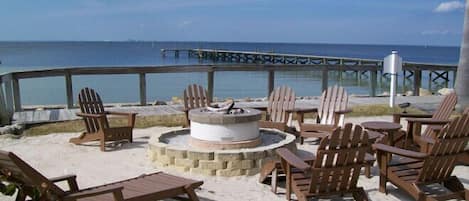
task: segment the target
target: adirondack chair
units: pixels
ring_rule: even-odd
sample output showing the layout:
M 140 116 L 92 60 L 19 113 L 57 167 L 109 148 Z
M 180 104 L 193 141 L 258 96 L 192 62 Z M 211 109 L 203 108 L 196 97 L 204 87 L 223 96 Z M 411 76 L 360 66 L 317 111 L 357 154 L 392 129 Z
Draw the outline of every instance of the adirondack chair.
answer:
M 283 131 L 294 132 L 294 129 L 287 126 L 287 124 L 295 106 L 295 98 L 296 100 L 295 92 L 291 88 L 286 86 L 276 88 L 270 95 L 269 98 L 268 106 L 266 109 L 266 120 L 259 121 L 259 126 L 263 128 L 272 128 L 277 129 Z
M 205 107 L 209 105 L 210 105 L 211 101 L 206 90 L 201 86 L 200 85 L 192 84 L 187 87 L 184 91 L 183 97 L 184 101 L 184 110 L 186 117 L 186 126 L 190 126 L 190 122 L 188 116 L 190 110 L 192 109 Z
M 352 124 L 346 124 L 342 133 L 340 129 L 335 129 L 331 135 L 327 136 L 321 140 L 317 153 L 317 157 L 312 166 L 307 164 L 302 160 L 287 149 L 283 148 L 277 149 L 276 152 L 280 157 L 282 166 L 287 175 L 286 186 L 286 192 L 287 200 L 291 199 L 291 191 L 293 191 L 299 201 L 305 201 L 311 197 L 318 197 L 334 195 L 342 195 L 351 192 L 355 200 L 368 200 L 366 193 L 361 187 L 357 187 L 357 183 L 360 173 L 362 167 L 366 166 L 365 156 L 370 147 L 367 134 L 358 124 L 352 131 Z M 293 172 L 294 169 L 302 171 L 300 172 Z
M 421 146 L 422 142 L 421 137 L 424 136 L 429 136 L 443 126 L 449 122 L 449 118 L 457 103 L 457 97 L 456 93 L 451 93 L 447 95 L 439 105 L 436 110 L 433 114 L 411 114 L 403 113 L 393 114 L 393 121 L 396 123 L 400 123 L 400 119 L 404 117 L 408 121 L 407 132 L 407 136 L 401 136 L 406 137 L 404 140 L 404 146 L 406 147 L 412 143 L 416 145 Z M 421 135 L 421 131 L 422 125 L 427 125 L 427 127 Z M 397 140 L 401 140 L 403 138 L 396 138 Z
M 81 113 L 75 114 L 83 118 L 86 128 L 86 132 L 84 132 L 78 137 L 70 139 L 70 143 L 79 144 L 92 141 L 100 141 L 100 147 L 101 151 L 105 151 L 105 143 L 111 141 L 119 141 L 126 140 L 132 143 L 132 131 L 135 123 L 136 113 L 129 113 L 105 111 L 102 101 L 98 93 L 94 90 L 90 88 L 84 88 L 79 92 L 78 101 L 80 107 Z M 127 126 L 115 127 L 110 127 L 107 116 L 110 115 L 126 116 L 128 120 Z
M 17 193 L 16 201 L 25 201 L 28 197 L 32 198 L 35 194 L 35 189 L 40 192 L 41 200 L 50 200 L 73 201 L 77 200 L 84 201 L 151 201 L 175 197 L 186 193 L 190 200 L 196 201 L 199 199 L 193 190 L 204 184 L 203 182 L 183 178 L 167 174 L 161 172 L 149 174 L 126 180 L 99 186 L 79 190 L 75 175 L 69 175 L 53 178 L 47 178 L 29 165 L 13 153 L 11 152 L 0 151 L 0 173 L 3 182 L 13 183 L 20 187 Z M 56 185 L 59 182 L 67 182 L 70 190 L 65 190 Z
M 378 162 L 380 169 L 380 192 L 387 193 L 386 184 L 388 180 L 395 185 L 408 193 L 416 200 L 433 200 L 462 199 L 469 200 L 469 190 L 465 189 L 463 185 L 456 176 L 451 176 L 456 164 L 458 156 L 464 153 L 464 149 L 467 145 L 469 140 L 469 115 L 466 114 L 461 117 L 458 117 L 453 120 L 441 130 L 437 134 L 436 139 L 427 141 L 431 146 L 428 152 L 416 152 L 402 149 L 382 144 L 374 144 L 373 147 L 377 150 Z M 424 192 L 422 186 L 430 184 L 442 184 L 452 192 L 441 195 L 430 196 L 428 192 Z M 391 164 L 389 162 L 388 154 L 392 154 L 400 156 L 399 160 L 395 161 Z M 433 190 L 436 187 L 432 186 Z
M 343 125 L 344 119 L 345 114 L 350 112 L 353 110 L 348 109 L 348 98 L 347 93 L 344 88 L 337 86 L 331 87 L 324 91 L 321 97 L 321 100 L 317 115 L 316 124 L 307 123 L 299 122 L 300 128 L 300 144 L 303 144 L 305 138 L 311 137 L 320 138 L 325 137 L 331 133 L 333 129 Z

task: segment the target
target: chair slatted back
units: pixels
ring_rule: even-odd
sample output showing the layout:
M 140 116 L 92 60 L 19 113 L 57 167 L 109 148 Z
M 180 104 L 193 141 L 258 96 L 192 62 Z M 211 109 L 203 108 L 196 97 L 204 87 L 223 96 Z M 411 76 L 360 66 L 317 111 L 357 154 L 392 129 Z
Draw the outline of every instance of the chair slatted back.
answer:
M 98 93 L 94 90 L 86 87 L 81 90 L 78 97 L 78 101 L 80 108 L 81 112 L 87 114 L 103 114 L 105 113 L 103 104 L 101 99 Z M 93 133 L 98 131 L 99 130 L 99 126 L 98 121 L 96 118 L 88 118 L 84 117 L 84 120 L 86 127 L 88 133 Z M 104 123 L 104 127 L 107 128 L 109 127 L 107 119 L 106 119 Z
M 432 118 L 432 119 L 439 120 L 446 120 L 450 118 L 451 114 L 455 107 L 457 103 L 457 97 L 456 93 L 453 92 L 445 96 L 445 97 L 442 102 L 441 102 L 437 108 L 437 110 L 433 113 Z M 428 126 L 424 131 L 422 135 L 425 136 L 430 136 L 434 134 L 434 131 L 432 126 Z
M 201 86 L 200 85 L 192 84 L 187 87 L 184 91 L 183 97 L 184 101 L 184 108 L 188 110 L 196 108 L 200 108 L 208 106 L 211 102 L 211 100 L 209 99 L 207 91 Z
M 314 162 L 311 177 L 312 179 L 309 185 L 310 193 L 315 193 L 319 194 L 324 193 L 342 191 L 356 188 L 361 169 L 365 164 L 365 155 L 371 146 L 368 141 L 368 134 L 363 130 L 361 126 L 357 125 L 352 129 L 352 123 L 347 123 L 343 129 L 339 128 L 335 129 L 331 135 L 321 140 L 316 159 Z
M 65 195 L 65 192 L 60 188 L 50 181 L 44 176 L 37 171 L 26 163 L 13 153 L 11 152 L 0 151 L 0 174 L 9 182 L 11 182 L 26 188 L 43 187 L 47 187 L 54 195 L 61 196 Z
M 336 85 L 334 87 L 330 87 L 322 93 L 320 105 L 318 111 L 318 123 L 322 124 L 333 125 L 337 125 L 341 126 L 343 123 L 344 115 L 340 115 L 339 122 L 335 122 L 334 113 L 336 111 L 343 110 L 347 109 L 348 97 L 347 93 L 344 88 Z
M 288 110 L 294 109 L 295 105 L 295 100 L 296 98 L 295 93 L 291 88 L 286 86 L 276 88 L 271 94 L 270 93 L 268 105 L 267 112 L 270 116 L 270 121 L 275 122 L 287 122 L 289 117 L 288 118 L 288 113 L 285 111 Z
M 424 161 L 423 167 L 419 173 L 418 182 L 424 183 L 428 182 L 443 181 L 450 177 L 453 170 L 454 170 L 457 160 L 458 155 L 463 154 L 469 140 L 469 114 L 465 114 L 462 116 L 454 119 L 436 134 L 436 143 L 430 146 L 429 155 Z
M 449 119 L 449 118 L 457 103 L 457 97 L 456 93 L 453 92 L 445 96 L 445 97 L 438 107 L 434 114 L 433 113 L 432 119 L 443 120 Z

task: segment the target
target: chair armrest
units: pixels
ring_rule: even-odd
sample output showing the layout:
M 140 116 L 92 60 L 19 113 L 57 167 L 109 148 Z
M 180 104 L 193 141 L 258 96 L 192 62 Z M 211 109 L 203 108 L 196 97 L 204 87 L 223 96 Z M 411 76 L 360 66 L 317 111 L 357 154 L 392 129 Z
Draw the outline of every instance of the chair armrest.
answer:
M 294 167 L 301 170 L 301 171 L 305 172 L 311 169 L 311 166 L 304 162 L 304 160 L 303 160 L 294 154 L 289 150 L 285 148 L 278 148 L 280 149 L 276 149 L 276 153 L 284 160 L 289 164 Z
M 123 200 L 122 195 L 123 186 L 114 186 L 112 187 L 104 187 L 95 189 L 87 190 L 80 192 L 69 194 L 65 197 L 65 200 L 74 200 L 86 197 L 91 197 L 99 195 L 111 193 L 115 195 L 115 196 L 120 194 L 121 195 L 120 198 L 115 199 L 118 201 L 122 201 Z
M 406 120 L 410 123 L 419 123 L 425 125 L 444 125 L 450 122 L 450 120 L 442 120 L 427 118 L 407 118 Z
M 378 144 L 373 144 L 373 148 L 378 151 L 381 151 L 398 155 L 410 158 L 419 159 L 423 159 L 427 157 L 427 155 L 428 154 L 419 152 L 411 151 L 407 150 L 398 148 L 383 144 L 377 143 Z
M 106 117 L 106 114 L 92 114 L 80 113 L 76 113 L 76 117 L 77 116 L 88 118 L 102 118 Z
M 137 115 L 137 113 L 132 113 L 122 112 L 108 111 L 107 110 L 106 114 L 113 115 L 127 116 L 130 115 Z
M 79 190 L 78 185 L 76 179 L 76 175 L 64 175 L 59 177 L 47 178 L 53 183 L 61 182 L 66 180 L 69 186 L 70 192 L 77 192 Z
M 354 110 L 350 109 L 346 109 L 342 110 L 334 111 L 335 114 L 343 114 L 350 113 Z
M 403 118 L 408 118 L 406 117 L 413 118 L 430 118 L 434 115 L 430 114 L 417 114 L 401 113 L 394 113 L 393 115 L 393 119 L 394 123 L 400 123 L 400 119 Z

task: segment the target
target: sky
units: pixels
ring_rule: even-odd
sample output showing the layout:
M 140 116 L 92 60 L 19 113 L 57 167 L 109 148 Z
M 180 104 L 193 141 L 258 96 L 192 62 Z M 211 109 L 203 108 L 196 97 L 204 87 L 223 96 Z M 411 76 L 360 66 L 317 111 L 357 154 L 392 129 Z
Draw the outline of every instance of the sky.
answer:
M 461 0 L 283 0 L 78 0 L 74 1 L 62 0 L 0 0 L 0 41 L 119 41 L 134 40 L 157 41 L 209 41 L 232 42 L 263 42 L 361 44 L 435 45 L 444 46 L 460 46 L 462 36 L 465 2 Z

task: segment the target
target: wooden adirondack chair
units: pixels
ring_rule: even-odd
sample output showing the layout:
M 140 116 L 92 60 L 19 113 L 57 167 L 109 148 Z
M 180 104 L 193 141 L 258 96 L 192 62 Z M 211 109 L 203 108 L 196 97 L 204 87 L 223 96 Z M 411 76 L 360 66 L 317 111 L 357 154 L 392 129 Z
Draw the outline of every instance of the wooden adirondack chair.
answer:
M 20 187 L 15 201 L 24 201 L 29 197 L 33 197 L 36 189 L 40 192 L 41 200 L 50 200 L 73 201 L 77 200 L 84 201 L 152 201 L 174 197 L 186 193 L 190 200 L 196 201 L 199 199 L 193 190 L 204 184 L 203 182 L 183 178 L 159 172 L 109 184 L 79 190 L 75 175 L 69 175 L 53 178 L 47 178 L 41 174 L 13 153 L 9 152 L 0 151 L 0 174 L 3 178 L 3 182 L 13 183 Z M 69 190 L 64 190 L 54 183 L 65 181 L 68 182 Z
M 344 118 L 345 114 L 352 111 L 346 107 L 348 107 L 348 98 L 347 93 L 344 88 L 337 86 L 331 87 L 324 91 L 321 97 L 321 100 L 317 115 L 316 124 L 307 123 L 299 122 L 300 128 L 300 143 L 303 144 L 304 138 L 313 137 L 317 138 L 321 138 L 325 137 L 331 133 L 333 129 L 343 125 Z
M 456 118 L 437 133 L 436 139 L 427 141 L 430 145 L 428 152 L 416 152 L 402 149 L 382 144 L 376 144 L 372 146 L 377 150 L 378 161 L 380 168 L 380 192 L 387 193 L 386 188 L 386 184 L 388 180 L 399 188 L 404 190 L 412 196 L 416 200 L 433 200 L 460 199 L 469 200 L 469 190 L 465 190 L 463 185 L 456 176 L 451 176 L 456 164 L 458 156 L 464 154 L 464 150 L 468 143 L 469 139 L 469 115 L 466 114 L 461 117 Z M 422 186 L 430 184 L 442 184 L 453 192 L 433 197 L 423 190 Z M 388 153 L 400 156 L 399 160 L 395 161 L 391 164 L 389 162 Z
M 291 199 L 291 190 L 295 193 L 299 201 L 305 201 L 311 197 L 319 197 L 333 195 L 342 195 L 351 192 L 355 200 L 368 200 L 366 193 L 361 187 L 357 187 L 357 183 L 360 173 L 362 167 L 366 166 L 365 156 L 370 147 L 367 134 L 358 124 L 352 131 L 352 124 L 346 124 L 342 132 L 340 129 L 335 129 L 330 136 L 327 136 L 321 140 L 318 150 L 316 159 L 311 167 L 287 149 L 283 148 L 275 150 L 280 157 L 283 169 L 286 170 L 287 177 L 286 186 L 286 191 L 287 200 Z M 302 172 L 293 172 L 294 168 Z
M 406 148 L 410 143 L 414 143 L 420 147 L 422 143 L 421 136 L 429 136 L 436 132 L 446 124 L 449 123 L 449 118 L 457 103 L 457 97 L 456 93 L 447 94 L 436 110 L 433 114 L 413 114 L 401 113 L 393 115 L 393 121 L 396 123 L 400 123 L 401 118 L 405 117 L 408 123 L 407 130 L 407 134 L 404 145 Z M 427 125 L 427 127 L 423 133 L 421 134 L 422 125 Z M 400 138 L 396 138 L 397 140 L 401 140 Z
M 294 132 L 294 128 L 291 128 L 287 125 L 292 113 L 295 106 L 295 102 L 296 98 L 295 93 L 290 87 L 282 86 L 277 88 L 270 94 L 269 99 L 268 106 L 266 109 L 266 120 L 259 121 L 259 126 L 263 128 L 272 128 L 284 131 Z M 260 107 L 256 109 L 261 109 Z
M 189 117 L 188 119 L 189 110 L 197 108 L 201 108 L 210 105 L 211 101 L 206 90 L 201 86 L 200 85 L 192 84 L 187 87 L 184 91 L 183 97 L 184 101 L 184 110 L 186 117 L 186 125 L 189 126 L 190 124 Z
M 105 151 L 105 143 L 111 141 L 119 141 L 126 140 L 132 143 L 132 131 L 135 123 L 136 113 L 131 113 L 115 112 L 105 111 L 102 101 L 98 93 L 96 93 L 93 89 L 85 88 L 80 91 L 78 98 L 78 102 L 80 107 L 81 113 L 75 114 L 83 118 L 86 128 L 86 132 L 82 133 L 79 137 L 70 139 L 70 143 L 79 144 L 92 141 L 100 141 L 100 147 L 101 151 Z M 117 127 L 110 127 L 107 116 L 109 115 L 128 116 L 128 121 L 127 126 Z

